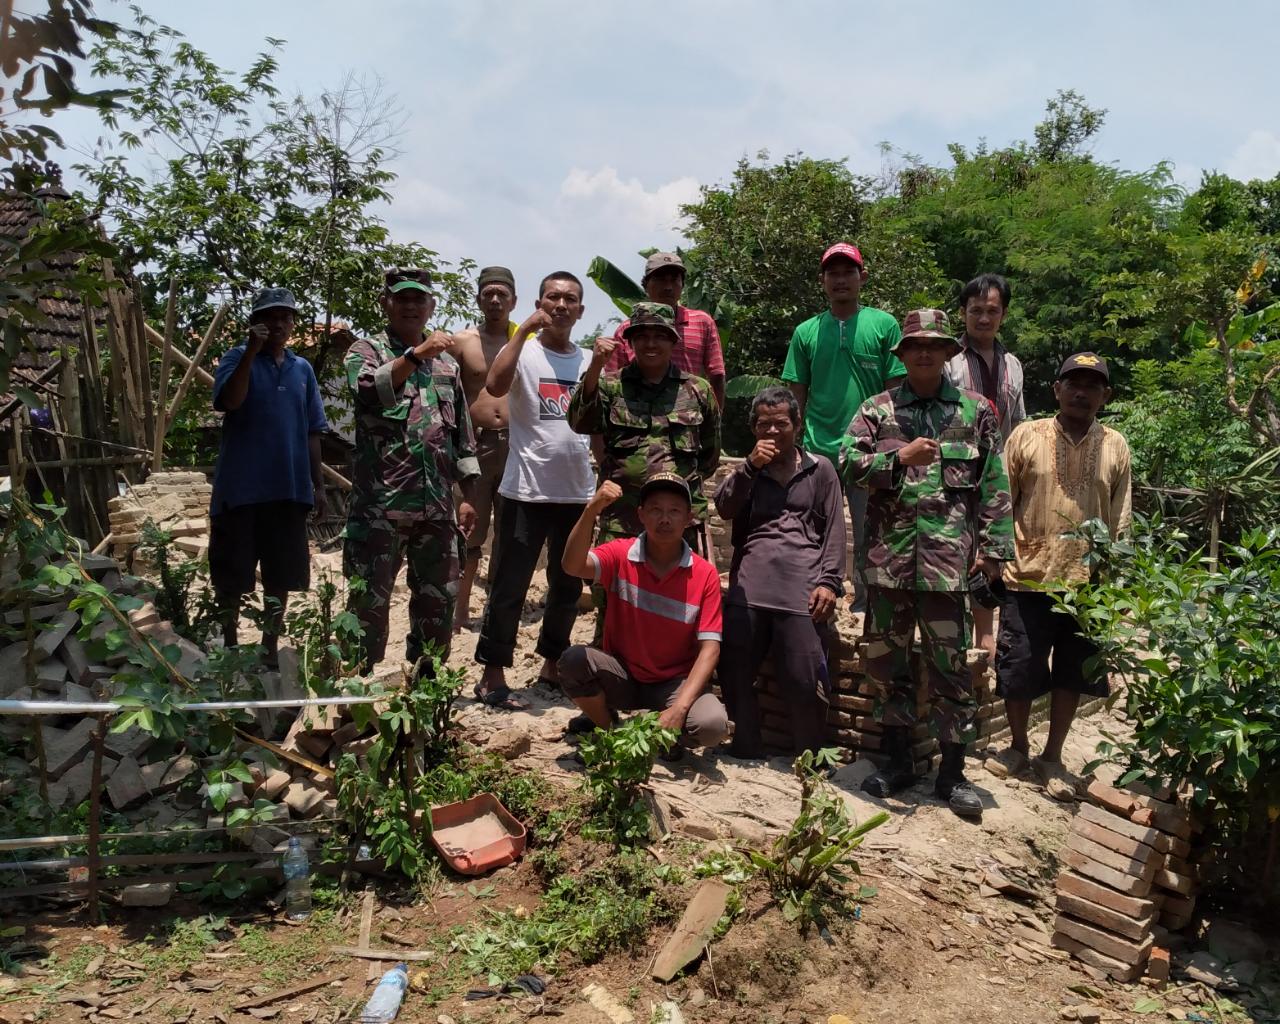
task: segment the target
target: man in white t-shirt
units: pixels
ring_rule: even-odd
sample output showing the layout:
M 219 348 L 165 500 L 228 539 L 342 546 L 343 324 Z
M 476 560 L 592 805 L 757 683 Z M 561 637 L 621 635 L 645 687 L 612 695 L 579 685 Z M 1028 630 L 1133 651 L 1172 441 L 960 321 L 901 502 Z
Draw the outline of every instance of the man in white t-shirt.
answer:
M 491 586 L 475 657 L 485 668 L 474 694 L 488 706 L 510 710 L 524 707 L 507 686 L 504 669 L 511 666 L 525 598 L 540 555 L 546 545 L 548 590 L 536 652 L 545 659 L 538 680 L 559 685 L 558 660 L 568 647 L 583 583 L 579 577 L 565 573 L 561 565 L 564 546 L 594 488 L 588 437 L 571 430 L 565 418 L 569 402 L 589 364 L 591 354 L 571 341 L 571 331 L 583 313 L 581 280 L 563 270 L 546 276 L 540 285 L 537 309 L 518 329 L 491 364 L 485 388 L 495 397 L 509 396 L 509 454 L 498 492 L 504 501 Z

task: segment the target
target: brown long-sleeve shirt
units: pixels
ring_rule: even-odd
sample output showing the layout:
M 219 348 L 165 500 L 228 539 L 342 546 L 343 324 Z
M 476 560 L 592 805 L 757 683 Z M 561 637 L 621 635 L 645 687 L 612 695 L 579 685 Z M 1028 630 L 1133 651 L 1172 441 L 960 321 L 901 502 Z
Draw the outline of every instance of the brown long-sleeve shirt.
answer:
M 809 597 L 815 587 L 822 585 L 841 595 L 844 572 L 846 539 L 842 490 L 836 473 L 829 460 L 801 452 L 801 467 L 784 487 L 764 471 L 757 471 L 746 460 L 720 484 L 713 500 L 721 517 L 732 522 L 733 557 L 727 603 L 800 614 L 809 614 Z

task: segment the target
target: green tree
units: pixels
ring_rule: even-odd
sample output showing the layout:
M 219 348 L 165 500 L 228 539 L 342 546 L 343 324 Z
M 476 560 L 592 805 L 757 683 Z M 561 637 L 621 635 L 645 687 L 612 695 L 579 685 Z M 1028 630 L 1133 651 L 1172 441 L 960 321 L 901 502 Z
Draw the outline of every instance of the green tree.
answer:
M 685 233 L 693 244 L 688 254 L 691 278 L 696 266 L 704 303 L 712 296 L 730 300 L 734 311 L 732 340 L 726 352 L 729 373 L 779 373 L 793 328 L 826 306 L 818 280 L 817 267 L 822 251 L 836 240 L 859 240 L 871 273 L 865 300 L 901 316 L 910 301 L 939 289 L 941 279 L 917 238 L 894 236 L 882 220 L 868 222 L 867 213 L 875 194 L 874 181 L 853 175 L 842 161 L 817 159 L 795 154 L 774 165 L 763 151 L 755 163 L 742 159 L 727 184 L 703 187 L 700 200 L 681 209 L 691 222 Z

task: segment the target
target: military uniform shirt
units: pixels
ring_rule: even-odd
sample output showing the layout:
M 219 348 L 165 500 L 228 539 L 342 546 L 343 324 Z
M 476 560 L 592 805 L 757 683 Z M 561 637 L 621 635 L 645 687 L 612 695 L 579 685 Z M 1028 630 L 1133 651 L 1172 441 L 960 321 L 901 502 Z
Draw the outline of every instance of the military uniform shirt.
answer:
M 569 404 L 568 421 L 573 430 L 585 434 L 602 434 L 604 450 L 599 473 L 600 481 L 611 480 L 619 484 L 624 494 L 601 517 L 602 528 L 608 529 L 611 524 L 627 534 L 639 533 L 638 508 L 640 487 L 651 474 L 661 471 L 676 472 L 689 483 L 694 513 L 699 521 L 706 518 L 707 502 L 701 483 L 712 475 L 718 466 L 720 449 L 720 413 L 708 382 L 670 366 L 666 377 L 652 385 L 646 383 L 635 364 L 629 364 L 615 377 L 601 377 L 594 393 L 588 398 L 580 386 Z
M 457 363 L 444 352 L 414 370 L 397 390 L 391 383 L 392 364 L 405 348 L 382 333 L 355 342 L 348 351 L 344 363 L 355 407 L 355 450 L 353 456 L 353 491 L 350 515 L 353 519 L 377 517 L 410 521 L 455 519 L 452 483 L 480 475 L 472 427 Z
M 869 487 L 866 541 L 858 560 L 871 586 L 928 591 L 967 591 L 971 564 L 979 554 L 1003 562 L 1014 558 L 1010 491 L 1001 456 L 1001 437 L 995 411 L 981 395 L 957 389 L 944 380 L 936 397 L 918 397 L 907 383 L 869 399 L 858 411 L 843 442 L 840 458 L 845 481 Z M 905 466 L 898 463 L 898 450 L 922 435 L 939 440 L 939 457 L 929 465 Z

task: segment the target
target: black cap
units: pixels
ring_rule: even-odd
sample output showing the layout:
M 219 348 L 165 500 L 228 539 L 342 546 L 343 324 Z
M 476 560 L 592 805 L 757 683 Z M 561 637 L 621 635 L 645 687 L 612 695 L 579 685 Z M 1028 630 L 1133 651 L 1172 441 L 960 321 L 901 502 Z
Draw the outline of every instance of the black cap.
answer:
M 1073 371 L 1089 371 L 1099 374 L 1109 385 L 1109 368 L 1104 358 L 1092 352 L 1081 352 L 1070 356 L 1062 363 L 1057 379 L 1060 380 Z
M 480 269 L 477 279 L 477 291 L 482 290 L 487 284 L 496 283 L 506 285 L 511 291 L 513 295 L 516 293 L 514 275 L 510 269 L 500 266 L 489 266 Z
M 680 475 L 672 472 L 662 471 L 650 475 L 640 489 L 640 503 L 644 502 L 648 495 L 657 491 L 666 491 L 681 495 L 691 506 L 691 493 L 687 481 Z

